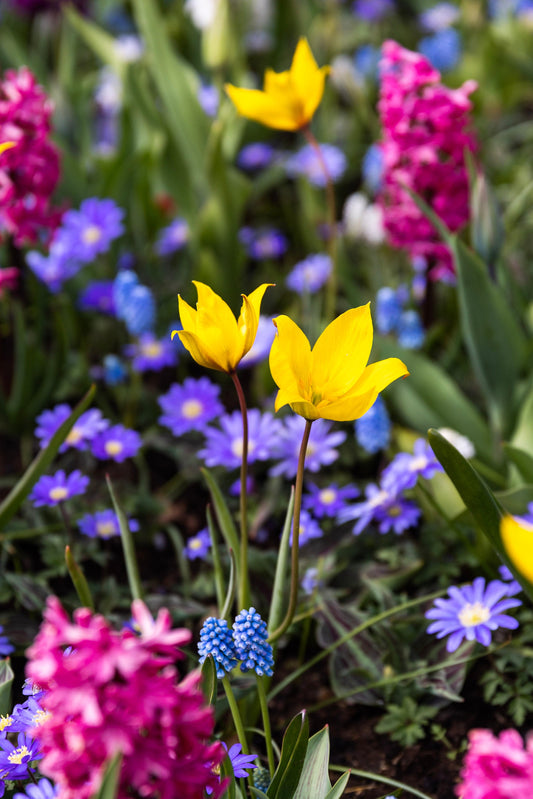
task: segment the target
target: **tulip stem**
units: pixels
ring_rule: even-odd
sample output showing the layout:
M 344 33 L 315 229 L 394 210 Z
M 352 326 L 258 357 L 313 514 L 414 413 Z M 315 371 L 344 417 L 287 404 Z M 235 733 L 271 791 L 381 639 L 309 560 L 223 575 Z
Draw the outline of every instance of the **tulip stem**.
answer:
M 239 610 L 247 608 L 250 602 L 249 575 L 248 570 L 248 540 L 247 517 L 247 478 L 248 456 L 248 418 L 246 401 L 242 387 L 236 371 L 232 371 L 231 376 L 237 392 L 242 418 L 243 427 L 242 450 L 240 477 L 240 531 L 241 535 L 240 550 L 239 589 Z
M 325 316 L 327 323 L 335 317 L 335 310 L 337 287 L 337 253 L 336 206 L 334 185 L 321 148 L 310 127 L 306 125 L 302 131 L 309 144 L 315 152 L 319 162 L 325 178 L 325 185 L 327 209 L 327 234 L 326 243 L 331 262 L 331 272 L 326 286 L 325 309 Z
M 292 533 L 291 560 L 291 573 L 290 596 L 286 616 L 279 626 L 270 634 L 268 640 L 271 644 L 280 638 L 290 625 L 294 616 L 297 604 L 299 584 L 299 531 L 305 459 L 311 429 L 312 421 L 307 419 L 301 443 L 298 462 L 294 496 L 294 507 Z

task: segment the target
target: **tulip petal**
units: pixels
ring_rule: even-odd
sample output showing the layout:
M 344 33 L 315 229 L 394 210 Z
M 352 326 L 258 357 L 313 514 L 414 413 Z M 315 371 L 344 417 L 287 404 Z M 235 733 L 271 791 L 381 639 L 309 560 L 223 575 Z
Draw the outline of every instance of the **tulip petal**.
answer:
M 518 520 L 511 516 L 504 516 L 500 525 L 500 531 L 503 544 L 509 557 L 515 568 L 531 582 L 533 582 L 533 526 L 522 520 Z
M 239 88 L 226 83 L 225 90 L 241 115 L 252 120 L 273 128 L 290 131 L 298 130 L 301 126 L 300 114 L 296 119 L 290 107 L 285 100 L 282 105 L 276 101 L 276 97 L 260 90 Z
M 302 37 L 299 41 L 294 56 L 290 71 L 291 80 L 296 94 L 303 102 L 303 113 L 305 120 L 305 124 L 310 121 L 320 102 L 324 91 L 325 78 L 330 70 L 329 66 L 319 68 L 306 38 Z
M 342 398 L 332 402 L 324 401 L 316 407 L 316 411 L 319 417 L 334 421 L 351 421 L 359 418 L 365 414 L 373 405 L 378 395 L 378 390 L 372 389 L 363 394 L 350 394 Z
M 400 377 L 404 377 L 409 375 L 407 368 L 403 362 L 397 358 L 388 358 L 374 363 L 366 367 L 360 379 L 357 383 L 356 389 L 358 394 L 373 390 L 379 393 L 391 383 Z
M 340 398 L 353 388 L 363 374 L 372 348 L 373 330 L 369 304 L 346 311 L 328 325 L 315 344 L 312 354 L 313 383 L 324 397 L 328 396 L 333 400 Z M 357 385 L 357 394 L 364 393 L 364 389 L 360 390 Z
M 241 310 L 237 324 L 238 330 L 242 338 L 242 352 L 239 360 L 251 349 L 256 337 L 259 320 L 261 303 L 266 289 L 274 284 L 263 284 L 248 295 L 241 295 L 243 300 Z
M 311 399 L 310 392 L 311 358 L 311 351 L 309 341 L 301 329 L 288 317 L 288 316 L 280 315 L 273 320 L 277 330 L 270 352 L 269 363 L 272 376 L 278 387 L 290 392 L 295 396 L 305 399 Z
M 196 317 L 197 311 L 189 305 L 186 301 L 182 299 L 181 295 L 178 295 L 178 303 L 179 317 L 183 330 L 196 331 Z
M 230 371 L 221 365 L 221 359 L 217 357 L 206 348 L 204 340 L 200 338 L 194 333 L 185 331 L 176 331 L 183 345 L 189 352 L 195 361 L 202 366 L 219 371 Z

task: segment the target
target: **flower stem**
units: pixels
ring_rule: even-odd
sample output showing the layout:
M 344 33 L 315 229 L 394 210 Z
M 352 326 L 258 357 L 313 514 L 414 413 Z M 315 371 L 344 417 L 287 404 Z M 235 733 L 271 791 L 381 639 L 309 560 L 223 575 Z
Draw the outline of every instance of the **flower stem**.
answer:
M 270 722 L 264 677 L 256 675 L 258 695 L 260 704 L 264 730 L 267 753 L 269 768 L 271 778 L 273 777 L 275 769 L 275 765 L 273 748 Z
M 250 597 L 248 563 L 248 541 L 247 518 L 247 480 L 248 458 L 248 419 L 246 401 L 242 387 L 236 371 L 232 371 L 231 376 L 237 392 L 242 418 L 243 427 L 241 468 L 240 473 L 240 528 L 241 538 L 240 547 L 239 592 L 238 596 L 240 609 L 248 607 L 250 603 Z
M 221 679 L 235 727 L 236 732 L 244 754 L 249 754 L 245 730 L 237 702 L 227 675 L 226 675 Z
M 305 459 L 312 424 L 312 420 L 307 419 L 300 448 L 296 479 L 294 498 L 294 507 L 291 556 L 291 580 L 289 604 L 285 618 L 277 628 L 270 634 L 268 639 L 269 643 L 273 643 L 287 630 L 291 623 L 296 609 L 299 584 L 299 529 Z
M 335 317 L 335 305 L 337 289 L 337 241 L 336 218 L 336 207 L 334 185 L 322 151 L 319 144 L 310 127 L 306 125 L 302 131 L 309 144 L 315 152 L 319 162 L 325 178 L 325 185 L 327 209 L 327 234 L 326 243 L 331 262 L 331 272 L 326 286 L 325 309 L 325 317 L 328 322 Z

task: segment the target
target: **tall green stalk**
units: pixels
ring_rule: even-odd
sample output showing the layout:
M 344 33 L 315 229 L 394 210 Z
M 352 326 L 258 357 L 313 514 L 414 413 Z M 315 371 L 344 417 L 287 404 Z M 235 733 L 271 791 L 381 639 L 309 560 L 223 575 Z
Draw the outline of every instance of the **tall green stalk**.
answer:
M 236 372 L 232 370 L 231 375 L 237 392 L 243 425 L 242 452 L 240 476 L 240 553 L 239 586 L 238 596 L 240 609 L 249 607 L 250 601 L 250 596 L 248 562 L 248 536 L 247 513 L 247 482 L 248 460 L 248 420 L 246 400 L 240 381 Z

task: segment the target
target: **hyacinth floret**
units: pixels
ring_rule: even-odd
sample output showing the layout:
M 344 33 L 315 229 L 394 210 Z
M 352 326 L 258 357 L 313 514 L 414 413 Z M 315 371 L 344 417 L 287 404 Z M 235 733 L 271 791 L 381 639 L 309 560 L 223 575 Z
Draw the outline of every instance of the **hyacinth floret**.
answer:
M 226 620 L 213 617 L 209 617 L 205 621 L 200 633 L 200 640 L 198 643 L 198 651 L 200 656 L 199 663 L 202 664 L 209 655 L 213 657 L 216 669 L 217 676 L 220 680 L 237 665 L 237 655 L 235 645 L 231 631 L 228 627 Z
M 242 662 L 240 667 L 241 671 L 254 670 L 258 676 L 272 676 L 274 663 L 272 647 L 267 641 L 268 634 L 266 623 L 253 606 L 247 610 L 243 609 L 235 619 L 233 626 L 233 638 L 237 655 Z

